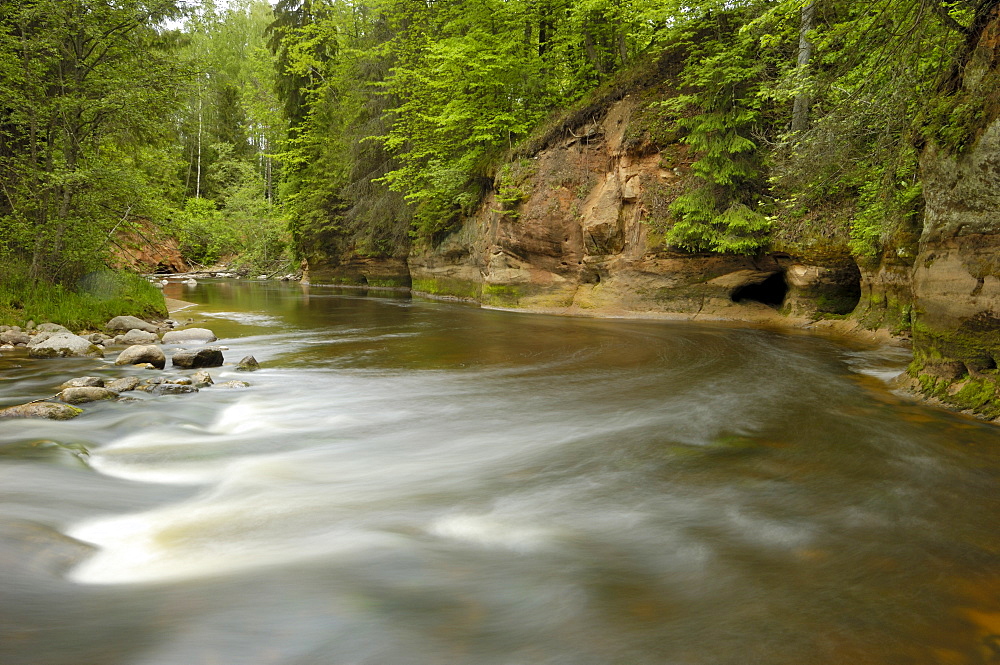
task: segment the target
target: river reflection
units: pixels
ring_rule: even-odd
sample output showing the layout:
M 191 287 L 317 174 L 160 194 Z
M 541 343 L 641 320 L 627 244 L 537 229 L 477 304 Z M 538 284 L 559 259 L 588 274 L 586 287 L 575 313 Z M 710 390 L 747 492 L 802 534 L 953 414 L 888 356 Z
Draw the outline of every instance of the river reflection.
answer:
M 587 320 L 508 313 L 379 293 L 257 282 L 221 282 L 171 288 L 167 294 L 200 304 L 177 315 L 223 336 L 229 362 L 253 353 L 265 369 L 241 376 L 230 365 L 213 372 L 217 382 L 248 378 L 253 387 L 92 406 L 84 417 L 65 423 L 7 421 L 0 431 L 0 663 L 181 665 L 198 664 L 696 664 L 991 663 L 1000 658 L 1000 484 L 997 428 L 914 404 L 887 391 L 884 381 L 908 362 L 900 351 L 849 348 L 815 337 L 675 323 Z M 101 360 L 32 362 L 5 355 L 0 404 L 42 397 L 72 375 L 129 373 Z

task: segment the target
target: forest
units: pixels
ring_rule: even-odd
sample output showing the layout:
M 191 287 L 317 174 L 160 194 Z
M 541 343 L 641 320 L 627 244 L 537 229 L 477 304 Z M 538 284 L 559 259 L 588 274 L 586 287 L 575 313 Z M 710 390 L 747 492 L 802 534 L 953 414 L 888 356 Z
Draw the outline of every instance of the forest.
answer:
M 0 10 L 0 255 L 22 290 L 51 284 L 72 292 L 86 275 L 129 253 L 120 236 L 128 230 L 175 239 L 191 265 L 209 265 L 224 259 L 256 273 L 292 269 L 305 254 L 332 247 L 361 256 L 404 256 L 416 242 L 433 245 L 473 214 L 489 192 L 513 207 L 521 198 L 519 166 L 554 128 L 565 128 L 574 114 L 590 112 L 614 90 L 640 93 L 643 140 L 655 149 L 680 144 L 694 156 L 691 184 L 651 223 L 667 245 L 679 251 L 755 255 L 790 233 L 843 234 L 858 261 L 908 249 L 923 203 L 918 171 L 919 151 L 930 140 L 959 153 L 973 140 L 995 99 L 962 93 L 955 82 L 995 3 L 991 0 L 370 0 L 202 0 L 6 0 Z M 17 308 L 17 289 L 6 288 L 6 308 Z M 831 218 L 814 212 L 834 208 L 847 213 Z

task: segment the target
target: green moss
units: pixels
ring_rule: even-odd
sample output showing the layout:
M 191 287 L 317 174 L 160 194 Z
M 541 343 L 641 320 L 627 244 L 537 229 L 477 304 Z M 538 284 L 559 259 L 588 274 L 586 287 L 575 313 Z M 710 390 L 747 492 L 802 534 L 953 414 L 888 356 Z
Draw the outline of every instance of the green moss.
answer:
M 428 279 L 414 279 L 412 283 L 412 290 L 417 293 L 423 293 L 435 296 L 479 300 L 482 292 L 482 285 L 473 281 L 450 278 L 432 278 Z
M 911 331 L 913 326 L 912 315 L 912 307 L 909 302 L 891 295 L 883 294 L 878 294 L 871 296 L 860 304 L 856 311 L 857 320 L 862 327 L 872 330 L 883 328 L 888 330 L 897 335 L 904 334 Z
M 314 279 L 312 281 L 317 284 L 322 283 L 334 285 L 353 286 L 362 286 L 367 285 L 367 281 L 362 275 L 335 275 L 325 279 L 320 280 Z
M 984 379 L 969 379 L 960 390 L 948 399 L 953 403 L 964 408 L 972 409 L 978 412 L 991 412 L 1000 414 L 1000 404 L 995 403 L 998 388 L 996 380 Z
M 381 288 L 408 288 L 410 285 L 410 280 L 405 277 L 384 277 L 382 278 L 368 278 L 368 285 L 372 287 Z
M 481 299 L 484 304 L 492 306 L 505 307 L 510 307 L 517 306 L 525 294 L 523 289 L 517 286 L 505 285 L 483 285 Z

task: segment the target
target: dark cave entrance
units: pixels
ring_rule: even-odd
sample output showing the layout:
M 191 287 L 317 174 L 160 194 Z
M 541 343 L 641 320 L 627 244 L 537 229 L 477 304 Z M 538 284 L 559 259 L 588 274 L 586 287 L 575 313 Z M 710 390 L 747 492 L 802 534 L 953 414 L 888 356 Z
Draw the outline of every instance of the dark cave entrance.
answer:
M 779 307 L 783 304 L 789 289 L 783 273 L 777 272 L 770 275 L 761 281 L 746 284 L 735 289 L 730 296 L 732 301 L 738 303 L 749 301 L 757 302 L 774 307 Z

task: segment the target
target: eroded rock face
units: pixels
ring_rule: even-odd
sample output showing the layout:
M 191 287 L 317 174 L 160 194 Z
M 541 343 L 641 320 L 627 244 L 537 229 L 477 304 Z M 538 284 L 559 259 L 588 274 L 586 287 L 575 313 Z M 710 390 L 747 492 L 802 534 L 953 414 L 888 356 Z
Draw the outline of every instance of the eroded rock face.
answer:
M 817 262 L 783 252 L 754 257 L 685 252 L 663 245 L 661 231 L 670 202 L 690 184 L 693 157 L 677 144 L 664 152 L 628 137 L 628 126 L 637 104 L 627 97 L 611 106 L 602 120 L 551 143 L 531 159 L 522 160 L 518 168 L 526 174 L 520 186 L 527 194 L 522 204 L 507 210 L 490 195 L 477 215 L 436 247 L 416 247 L 409 259 L 414 291 L 473 300 L 494 306 L 530 308 L 559 313 L 655 315 L 770 321 L 785 320 L 788 315 L 804 320 L 852 311 L 860 296 L 861 272 L 847 253 Z M 750 287 L 770 280 L 758 298 Z
M 947 403 L 991 417 L 1000 416 L 1000 299 L 1000 124 L 1000 118 L 993 119 L 970 148 L 957 155 L 931 143 L 921 156 L 921 174 L 926 205 L 923 231 L 912 276 L 914 300 L 914 346 L 918 380 L 923 390 Z M 963 93 L 974 95 L 986 95 L 988 90 L 978 88 L 997 65 L 994 45 L 1000 43 L 1000 18 L 995 17 L 984 30 L 965 70 Z
M 103 351 L 88 340 L 70 333 L 55 333 L 47 336 L 42 340 L 40 335 L 28 345 L 28 353 L 30 357 L 37 358 L 70 357 L 103 357 Z
M 376 288 L 409 288 L 411 283 L 409 270 L 405 258 L 395 257 L 363 257 L 348 255 L 343 256 L 339 255 L 329 256 L 313 256 L 311 260 L 303 265 L 304 274 L 302 279 L 303 283 L 330 284 Z

